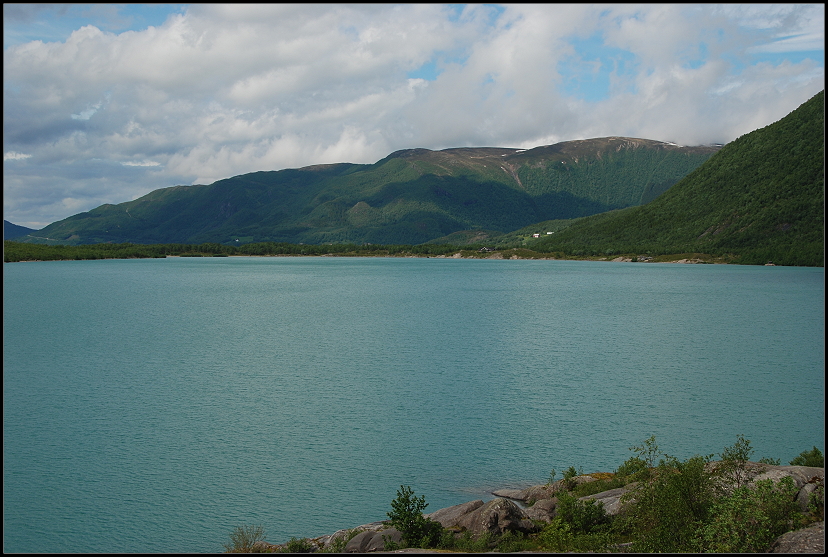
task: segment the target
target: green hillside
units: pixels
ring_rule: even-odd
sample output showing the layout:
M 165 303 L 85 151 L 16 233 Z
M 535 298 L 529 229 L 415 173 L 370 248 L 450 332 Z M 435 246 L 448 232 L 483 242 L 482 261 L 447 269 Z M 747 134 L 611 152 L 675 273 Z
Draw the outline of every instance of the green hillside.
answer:
M 4 239 L 15 239 L 36 232 L 36 230 L 26 227 L 14 224 L 8 221 L 4 220 L 3 225 L 3 235 Z
M 579 220 L 567 228 L 530 243 L 532 249 L 548 252 L 561 251 L 567 254 L 606 255 L 633 253 L 654 255 L 698 252 L 716 255 L 733 254 L 739 263 L 759 264 L 771 261 L 777 264 L 824 266 L 824 90 L 778 122 L 745 135 L 728 144 L 709 160 L 657 199 L 644 206 L 627 208 Z
M 613 137 L 569 142 L 526 150 L 502 148 L 461 148 L 436 151 L 417 149 L 398 151 L 372 165 L 339 164 L 245 174 L 206 185 L 180 186 L 157 190 L 131 202 L 102 206 L 57 222 L 19 241 L 56 244 L 123 243 L 198 243 L 244 244 L 249 242 L 419 244 L 462 231 L 483 229 L 495 234 L 512 231 L 539 221 L 580 217 L 645 203 L 673 185 L 716 153 L 719 147 L 683 147 L 651 140 Z

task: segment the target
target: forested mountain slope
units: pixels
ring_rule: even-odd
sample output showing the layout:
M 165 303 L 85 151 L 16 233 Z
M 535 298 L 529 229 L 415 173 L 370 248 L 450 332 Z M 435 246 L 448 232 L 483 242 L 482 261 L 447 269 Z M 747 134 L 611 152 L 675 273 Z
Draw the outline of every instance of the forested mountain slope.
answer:
M 711 254 L 736 254 L 740 263 L 764 263 L 768 261 L 788 265 L 824 265 L 824 90 L 780 121 L 745 135 L 723 147 L 719 152 L 660 197 L 645 206 L 629 208 L 583 219 L 566 229 L 532 243 L 532 249 L 570 253 L 599 254 L 633 253 L 657 255 L 667 253 L 699 252 Z
M 418 244 L 459 231 L 479 228 L 501 232 L 511 231 L 538 221 L 579 217 L 644 203 L 660 194 L 716 153 L 718 146 L 688 147 L 642 139 L 612 137 L 568 142 L 526 150 L 503 148 L 461 148 L 436 151 L 417 149 L 398 151 L 372 165 L 338 164 L 246 174 L 205 185 L 171 187 L 157 190 L 131 202 L 102 206 L 52 224 L 21 241 L 75 244 L 108 242 L 159 243 L 245 243 L 249 242 Z
M 16 239 L 34 232 L 37 230 L 15 224 L 8 221 L 4 220 L 3 227 L 3 232 L 4 240 Z

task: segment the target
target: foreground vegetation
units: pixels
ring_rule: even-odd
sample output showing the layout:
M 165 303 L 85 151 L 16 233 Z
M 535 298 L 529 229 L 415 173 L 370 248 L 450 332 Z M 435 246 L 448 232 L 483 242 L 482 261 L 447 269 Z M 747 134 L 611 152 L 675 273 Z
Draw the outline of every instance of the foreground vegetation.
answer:
M 734 445 L 724 448 L 714 465 L 713 455 L 695 456 L 683 461 L 661 452 L 653 436 L 630 450 L 635 453 L 612 473 L 590 474 L 596 481 L 581 483 L 574 481 L 579 472 L 573 467 L 567 469 L 559 483 L 557 514 L 550 524 L 538 522 L 539 532 L 526 535 L 510 532 L 498 536 L 488 534 L 475 538 L 468 532 L 457 532 L 445 529 L 422 514 L 427 505 L 424 496 L 416 496 L 409 486 L 401 486 L 392 502 L 387 523 L 402 533 L 402 545 L 386 540 L 386 550 L 408 547 L 470 552 L 550 551 L 555 552 L 765 552 L 781 534 L 824 520 L 824 483 L 812 494 L 807 512 L 802 513 L 795 499 L 798 491 L 792 479 L 751 481 L 757 472 L 748 465 L 753 451 L 749 441 L 740 435 Z M 600 502 L 578 498 L 625 486 L 629 490 L 622 500 L 626 509 L 617 516 L 607 516 Z M 255 542 L 265 539 L 261 527 L 239 527 L 231 535 L 232 543 L 224 546 L 230 552 L 250 552 Z M 791 460 L 791 465 L 824 467 L 823 453 L 815 447 Z M 309 539 L 294 539 L 279 548 L 284 552 L 310 552 L 316 550 Z M 353 530 L 324 551 L 341 552 L 357 531 Z M 758 462 L 779 465 L 779 460 L 763 458 Z M 554 482 L 556 473 L 553 469 L 549 482 Z

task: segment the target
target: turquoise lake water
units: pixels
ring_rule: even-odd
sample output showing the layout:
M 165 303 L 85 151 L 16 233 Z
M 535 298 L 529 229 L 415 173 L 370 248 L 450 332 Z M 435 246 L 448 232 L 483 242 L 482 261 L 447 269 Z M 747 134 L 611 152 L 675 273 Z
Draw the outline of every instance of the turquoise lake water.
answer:
M 814 444 L 824 450 L 824 269 L 671 264 L 375 258 L 172 258 L 164 259 L 4 264 L 4 552 L 216 552 L 236 525 L 260 524 L 273 543 L 325 534 L 384 518 L 400 485 L 409 485 L 429 503 L 428 511 L 489 496 L 489 490 L 545 482 L 551 468 L 583 467 L 584 471 L 612 471 L 631 455 L 628 448 L 654 434 L 661 449 L 680 458 L 719 452 L 742 434 L 752 441 L 756 456 L 789 460 Z

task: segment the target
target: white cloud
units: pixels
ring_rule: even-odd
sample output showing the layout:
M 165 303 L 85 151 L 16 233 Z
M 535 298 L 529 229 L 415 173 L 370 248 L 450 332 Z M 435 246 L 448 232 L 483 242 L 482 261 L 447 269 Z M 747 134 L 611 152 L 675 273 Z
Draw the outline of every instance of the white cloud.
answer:
M 160 163 L 153 161 L 142 160 L 144 161 L 134 161 L 124 162 L 120 163 L 124 166 L 135 167 L 153 167 L 160 166 Z
M 789 52 L 824 51 L 824 5 L 528 5 L 446 7 L 439 5 L 277 5 L 192 5 L 183 13 L 172 13 L 163 24 L 114 34 L 92 25 L 80 26 L 61 41 L 30 41 L 6 47 L 4 59 L 4 161 L 33 157 L 39 164 L 4 165 L 4 212 L 11 221 L 46 223 L 70 216 L 62 199 L 77 199 L 83 211 L 105 202 L 117 203 L 160 187 L 186 183 L 204 183 L 246 172 L 333 162 L 371 163 L 398 149 L 488 145 L 526 148 L 565 140 L 608 135 L 630 135 L 687 144 L 725 142 L 782 117 L 825 86 L 822 58 L 784 58 Z M 566 91 L 564 69 L 567 63 L 592 64 L 584 74 L 605 90 L 594 103 Z M 625 73 L 601 67 L 600 58 L 575 51 L 573 39 L 601 41 L 628 60 Z M 408 73 L 433 63 L 438 75 L 433 80 L 409 79 Z M 10 23 L 43 17 L 48 11 L 28 10 L 3 28 L 18 37 Z
M 27 159 L 33 156 L 30 154 L 25 154 L 12 151 L 4 153 L 3 159 L 4 161 L 9 160 L 22 160 Z

